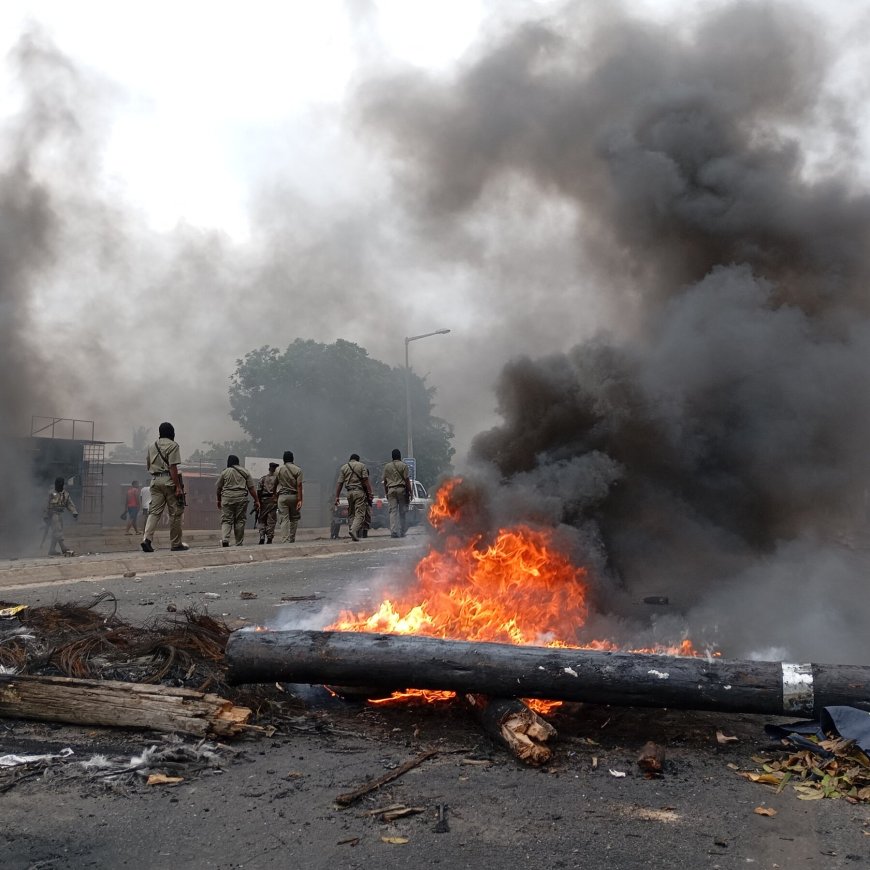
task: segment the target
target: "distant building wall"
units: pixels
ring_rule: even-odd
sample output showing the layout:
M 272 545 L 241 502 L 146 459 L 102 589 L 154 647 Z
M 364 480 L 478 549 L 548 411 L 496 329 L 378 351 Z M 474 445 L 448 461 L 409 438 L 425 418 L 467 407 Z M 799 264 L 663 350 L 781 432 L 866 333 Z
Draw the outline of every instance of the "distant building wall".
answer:
M 197 466 L 182 466 L 188 505 L 183 520 L 184 529 L 220 529 L 220 513 L 217 508 L 215 487 L 219 471 Z M 104 492 L 102 522 L 104 527 L 123 527 L 127 522 L 120 516 L 126 505 L 126 493 L 133 480 L 138 480 L 141 486 L 152 479 L 143 464 L 108 461 L 104 469 Z M 300 528 L 320 528 L 329 525 L 332 503 L 329 491 L 318 481 L 305 481 L 304 486 L 304 501 Z M 248 526 L 253 527 L 253 516 L 249 516 Z M 252 500 L 248 509 L 253 507 Z

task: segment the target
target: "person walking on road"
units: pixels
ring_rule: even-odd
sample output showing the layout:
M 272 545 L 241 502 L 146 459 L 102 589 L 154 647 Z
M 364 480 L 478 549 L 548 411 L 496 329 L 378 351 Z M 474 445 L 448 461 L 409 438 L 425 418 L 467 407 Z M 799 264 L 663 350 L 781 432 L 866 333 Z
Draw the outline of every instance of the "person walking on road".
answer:
M 392 538 L 404 537 L 407 532 L 407 511 L 411 496 L 411 484 L 408 465 L 401 459 L 401 453 L 399 449 L 392 449 L 392 460 L 384 465 L 383 480 L 384 489 L 389 505 L 389 517 L 390 529 Z
M 64 532 L 63 515 L 66 510 L 72 513 L 74 519 L 78 520 L 78 511 L 69 494 L 64 488 L 65 482 L 63 477 L 56 477 L 53 489 L 49 491 L 48 501 L 44 515 L 44 520 L 50 529 L 51 541 L 48 555 L 57 555 L 57 545 L 61 546 L 59 551 L 66 556 L 74 555 L 73 551 L 65 546 L 64 539 Z
M 359 541 L 366 522 L 366 507 L 373 497 L 369 479 L 369 472 L 365 465 L 361 462 L 359 454 L 353 453 L 347 462 L 340 468 L 335 493 L 335 504 L 338 504 L 342 488 L 347 489 L 348 509 L 348 525 L 350 538 L 354 541 Z
M 133 480 L 131 485 L 126 492 L 126 507 L 127 525 L 125 531 L 126 535 L 138 534 L 138 528 L 137 523 L 140 507 L 140 490 L 138 480 Z
M 146 458 L 146 467 L 151 475 L 150 506 L 141 547 L 144 552 L 153 552 L 152 538 L 164 511 L 168 510 L 170 521 L 170 542 L 172 551 L 187 551 L 190 547 L 182 541 L 182 518 L 185 504 L 183 482 L 178 466 L 181 461 L 180 446 L 174 441 L 175 431 L 171 423 L 165 422 L 159 425 L 159 439 L 149 446 Z
M 257 489 L 260 502 L 260 507 L 258 513 L 258 525 L 260 533 L 259 544 L 272 544 L 274 536 L 277 518 L 277 474 L 278 462 L 269 462 L 269 472 L 259 479 Z
M 297 527 L 300 519 L 303 500 L 303 471 L 299 466 L 295 465 L 293 452 L 288 450 L 283 453 L 283 463 L 277 471 L 277 534 L 281 543 L 291 543 L 295 541 Z
M 221 545 L 228 548 L 230 535 L 233 532 L 236 547 L 244 543 L 244 535 L 247 518 L 248 493 L 253 497 L 256 509 L 260 510 L 261 505 L 259 497 L 255 489 L 253 478 L 247 470 L 240 466 L 238 455 L 229 455 L 227 459 L 227 467 L 223 470 L 216 483 L 217 506 L 221 513 Z

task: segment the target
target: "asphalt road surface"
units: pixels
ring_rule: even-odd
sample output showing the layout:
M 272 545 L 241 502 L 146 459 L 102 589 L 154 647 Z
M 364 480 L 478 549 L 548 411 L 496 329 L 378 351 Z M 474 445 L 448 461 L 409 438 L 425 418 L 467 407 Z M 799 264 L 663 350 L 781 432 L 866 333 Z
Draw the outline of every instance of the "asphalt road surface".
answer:
M 752 756 L 768 745 L 761 716 L 577 706 L 553 719 L 560 734 L 553 762 L 543 770 L 521 766 L 485 737 L 461 704 L 378 708 L 334 699 L 313 688 L 300 699 L 288 693 L 286 716 L 272 736 L 251 736 L 219 750 L 220 768 L 180 770 L 181 783 L 150 786 L 134 774 L 109 786 L 96 774 L 71 764 L 19 783 L 0 795 L 0 864 L 5 868 L 339 868 L 647 868 L 870 868 L 870 809 L 840 800 L 800 801 L 788 786 L 780 793 L 741 778 L 728 765 L 753 769 Z M 4 596 L 31 605 L 87 599 L 104 589 L 117 595 L 120 616 L 135 623 L 173 608 L 200 607 L 235 624 L 320 628 L 340 609 L 379 600 L 384 590 L 410 576 L 424 540 L 411 538 L 379 549 L 338 540 L 330 552 L 273 561 L 50 586 L 32 585 Z M 81 762 L 100 754 L 130 759 L 148 747 L 165 745 L 159 735 L 0 720 L 0 754 L 58 752 L 68 746 Z M 428 750 L 438 752 L 421 765 L 343 810 L 334 798 Z M 666 747 L 665 775 L 647 780 L 636 765 L 637 750 L 650 739 Z M 375 811 L 394 804 L 420 811 L 386 822 Z M 447 805 L 447 832 L 435 832 L 437 806 Z M 738 742 L 718 745 L 716 730 L 738 737 Z M 755 813 L 761 805 L 778 811 L 772 818 Z

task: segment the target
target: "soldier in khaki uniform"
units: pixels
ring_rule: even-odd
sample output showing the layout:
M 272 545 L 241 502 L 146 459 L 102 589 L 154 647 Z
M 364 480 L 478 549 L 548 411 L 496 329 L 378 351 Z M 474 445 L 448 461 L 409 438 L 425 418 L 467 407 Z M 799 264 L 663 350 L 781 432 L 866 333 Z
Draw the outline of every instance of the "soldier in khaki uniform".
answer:
M 259 544 L 272 543 L 274 537 L 277 517 L 277 474 L 278 462 L 269 462 L 269 472 L 259 479 L 257 488 L 260 504 L 258 515 L 258 524 L 260 532 Z
M 281 543 L 288 543 L 295 542 L 296 531 L 301 515 L 301 510 L 303 502 L 303 473 L 301 468 L 294 464 L 294 456 L 292 451 L 284 451 L 283 458 L 283 465 L 277 470 L 277 534 Z
M 63 528 L 63 513 L 68 510 L 72 514 L 74 519 L 78 520 L 78 512 L 69 494 L 64 488 L 64 477 L 56 477 L 54 487 L 49 493 L 48 501 L 44 515 L 44 521 L 50 525 L 51 541 L 48 555 L 57 555 L 56 545 L 60 544 L 60 550 L 63 555 L 73 555 L 73 551 L 65 546 Z
M 365 465 L 361 462 L 358 454 L 354 453 L 340 469 L 335 492 L 335 502 L 337 506 L 342 487 L 346 488 L 348 501 L 348 524 L 350 538 L 354 541 L 358 541 L 366 522 L 366 508 L 372 497 L 372 492 L 369 480 L 369 472 Z
M 391 455 L 393 459 L 384 466 L 383 479 L 384 490 L 389 504 L 389 519 L 392 538 L 405 537 L 407 530 L 407 510 L 411 497 L 411 485 L 408 466 L 401 458 L 401 450 L 393 449 Z
M 239 465 L 239 458 L 235 455 L 228 455 L 227 466 L 218 478 L 216 485 L 217 506 L 221 513 L 221 542 L 223 547 L 229 547 L 229 533 L 233 532 L 236 546 L 242 546 L 244 539 L 245 526 L 247 520 L 248 492 L 253 496 L 256 508 L 260 511 L 260 500 L 255 490 L 253 478 L 248 471 Z
M 162 516 L 164 509 L 168 509 L 170 520 L 170 542 L 172 551 L 186 551 L 190 547 L 182 541 L 182 518 L 184 510 L 182 481 L 178 468 L 181 458 L 179 445 L 174 441 L 175 433 L 171 423 L 165 422 L 160 424 L 158 440 L 147 448 L 146 465 L 152 479 L 150 488 L 151 500 L 141 548 L 146 552 L 153 552 L 152 538 Z

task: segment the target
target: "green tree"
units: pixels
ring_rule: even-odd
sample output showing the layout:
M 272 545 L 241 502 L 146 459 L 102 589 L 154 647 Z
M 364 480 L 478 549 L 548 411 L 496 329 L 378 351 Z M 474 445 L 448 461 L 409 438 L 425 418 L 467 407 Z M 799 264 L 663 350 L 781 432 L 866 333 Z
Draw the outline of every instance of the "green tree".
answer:
M 238 363 L 230 385 L 231 415 L 251 438 L 253 449 L 260 455 L 280 456 L 285 449 L 290 449 L 311 479 L 328 480 L 353 451 L 370 460 L 387 460 L 393 447 L 403 448 L 406 432 L 404 367 L 393 368 L 368 356 L 366 349 L 341 339 L 330 345 L 297 338 L 284 352 L 266 346 L 250 352 Z M 431 414 L 435 390 L 413 373 L 410 382 L 415 448 L 419 478 L 429 484 L 450 471 L 453 432 L 450 424 Z

